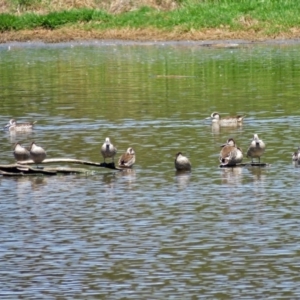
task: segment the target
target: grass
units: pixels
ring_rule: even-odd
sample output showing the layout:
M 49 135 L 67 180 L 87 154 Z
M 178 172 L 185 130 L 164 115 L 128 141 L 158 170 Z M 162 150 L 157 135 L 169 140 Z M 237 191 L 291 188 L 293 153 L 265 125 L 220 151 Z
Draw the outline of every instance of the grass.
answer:
M 107 1 L 90 1 L 88 7 L 83 7 L 75 8 L 71 5 L 69 9 L 58 10 L 53 7 L 50 12 L 45 0 L 12 0 L 4 13 L 0 14 L 0 32 L 39 29 L 55 29 L 69 27 L 79 28 L 85 30 L 101 30 L 129 28 L 134 29 L 154 29 L 167 31 L 186 32 L 205 29 L 224 29 L 232 31 L 244 30 L 245 31 L 264 32 L 271 35 L 300 27 L 300 1 L 288 0 L 206 0 L 201 1 L 191 0 L 181 0 L 173 1 L 169 0 L 127 1 L 127 8 L 121 13 L 112 13 L 108 10 L 119 2 L 111 1 L 109 6 Z M 22 12 L 10 12 L 14 7 L 22 7 Z M 104 9 L 95 9 L 98 5 Z

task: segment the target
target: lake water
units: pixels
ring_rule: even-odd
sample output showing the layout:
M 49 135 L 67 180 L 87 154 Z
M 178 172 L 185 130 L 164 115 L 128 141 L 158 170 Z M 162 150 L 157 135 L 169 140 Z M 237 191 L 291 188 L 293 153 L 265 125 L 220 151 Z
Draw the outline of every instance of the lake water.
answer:
M 291 155 L 300 144 L 299 130 L 300 118 L 299 100 L 300 80 L 300 43 L 241 44 L 237 47 L 209 47 L 201 43 L 156 43 L 106 42 L 94 41 L 87 43 L 44 44 L 40 43 L 13 43 L 0 45 L 0 116 L 3 127 L 12 117 L 20 122 L 37 120 L 34 131 L 29 134 L 10 135 L 6 130 L 1 133 L 1 164 L 13 163 L 12 146 L 18 141 L 28 146 L 33 140 L 47 150 L 48 158 L 75 158 L 102 163 L 100 148 L 107 136 L 118 149 L 118 156 L 131 146 L 136 151 L 137 161 L 132 171 L 124 172 L 86 166 L 90 172 L 86 175 L 15 177 L 0 177 L 0 287 L 0 299 L 300 299 L 300 293 L 300 220 L 300 169 L 292 164 Z M 245 153 L 255 132 L 266 142 L 266 151 L 262 159 L 270 167 L 219 168 L 218 156 L 221 144 L 232 136 Z M 214 110 L 223 115 L 247 114 L 243 126 L 235 128 L 213 128 L 209 120 L 205 120 Z M 175 174 L 174 157 L 179 150 L 191 159 L 192 173 Z M 245 154 L 243 162 L 250 162 Z

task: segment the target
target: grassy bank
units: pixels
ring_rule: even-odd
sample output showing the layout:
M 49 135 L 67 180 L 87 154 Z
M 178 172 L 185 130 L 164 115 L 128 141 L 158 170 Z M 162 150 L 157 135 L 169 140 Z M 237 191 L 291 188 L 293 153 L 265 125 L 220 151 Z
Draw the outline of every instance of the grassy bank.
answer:
M 67 32 L 69 36 L 72 31 L 89 34 L 96 38 L 103 35 L 108 38 L 107 34 L 114 31 L 115 35 L 111 38 L 122 38 L 122 32 L 127 39 L 131 32 L 134 40 L 134 33 L 141 32 L 145 40 L 148 32 L 148 39 L 156 38 L 160 35 L 166 39 L 199 39 L 206 31 L 208 39 L 216 33 L 225 34 L 224 38 L 228 38 L 228 33 L 232 33 L 232 38 L 251 38 L 300 37 L 300 1 L 286 0 L 234 0 L 204 1 L 187 0 L 169 1 L 129 1 L 122 0 L 109 2 L 105 1 L 91 2 L 86 6 L 70 6 L 60 10 L 55 6 L 51 6 L 42 0 L 12 0 L 3 11 L 0 16 L 0 29 L 3 41 L 4 37 L 17 36 L 16 32 L 23 33 L 42 31 L 54 31 L 58 33 Z

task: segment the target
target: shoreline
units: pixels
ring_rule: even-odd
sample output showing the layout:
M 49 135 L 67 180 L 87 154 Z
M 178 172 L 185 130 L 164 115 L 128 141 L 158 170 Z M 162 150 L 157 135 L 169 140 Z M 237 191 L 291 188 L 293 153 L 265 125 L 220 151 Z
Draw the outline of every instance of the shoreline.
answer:
M 161 31 L 153 29 L 122 29 L 118 30 L 112 29 L 103 31 L 97 30 L 86 30 L 70 28 L 60 28 L 62 29 L 51 30 L 41 29 L 13 31 L 8 31 L 0 33 L 0 44 L 15 42 L 35 42 L 52 43 L 73 42 L 77 42 L 99 40 L 116 40 L 121 41 L 150 42 L 181 42 L 188 41 L 209 44 L 215 44 L 219 42 L 231 41 L 232 42 L 237 41 L 240 43 L 248 44 L 257 43 L 274 43 L 291 42 L 300 43 L 300 29 L 291 30 L 288 32 L 281 33 L 273 36 L 269 36 L 261 32 L 247 31 L 232 31 L 225 29 L 207 29 L 200 31 L 179 32 L 173 31 Z

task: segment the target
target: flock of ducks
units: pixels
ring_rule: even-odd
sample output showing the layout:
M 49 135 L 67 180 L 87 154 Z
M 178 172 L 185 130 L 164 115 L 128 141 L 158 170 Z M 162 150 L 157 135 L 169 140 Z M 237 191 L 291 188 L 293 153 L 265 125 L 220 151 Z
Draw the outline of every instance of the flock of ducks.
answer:
M 234 166 L 241 163 L 243 159 L 243 152 L 236 144 L 233 138 L 229 138 L 225 144 L 221 145 L 221 150 L 219 155 L 219 159 L 221 166 Z M 37 164 L 41 163 L 46 157 L 46 151 L 41 147 L 32 142 L 28 149 L 20 145 L 20 142 L 15 144 L 13 153 L 16 160 L 21 161 L 31 159 Z M 265 143 L 255 133 L 247 151 L 246 156 L 251 159 L 251 163 L 254 163 L 253 159 L 257 158 L 260 165 L 260 157 L 265 153 Z M 213 112 L 210 117 L 205 119 L 211 119 L 212 123 L 221 126 L 236 126 L 241 125 L 245 116 L 241 115 L 221 118 L 219 113 Z M 126 152 L 121 155 L 118 161 L 118 168 L 130 168 L 134 165 L 136 158 L 134 149 L 130 146 Z M 37 122 L 25 123 L 17 123 L 15 119 L 11 119 L 5 127 L 11 132 L 24 132 L 32 130 L 34 125 Z M 100 150 L 105 162 L 107 158 L 111 158 L 114 164 L 114 158 L 117 153 L 117 148 L 113 145 L 108 137 L 107 137 Z M 192 166 L 190 160 L 180 152 L 178 152 L 175 157 L 175 167 L 177 171 L 191 171 Z M 300 146 L 297 151 L 292 154 L 292 160 L 300 163 Z
M 13 154 L 14 156 L 17 161 L 21 161 L 25 160 L 32 159 L 36 165 L 40 164 L 46 157 L 46 151 L 41 147 L 35 144 L 33 141 L 28 149 L 24 147 L 18 143 L 16 143 L 13 150 Z
M 129 147 L 126 152 L 121 155 L 118 161 L 118 167 L 121 168 L 130 168 L 134 165 L 136 158 L 134 149 L 131 147 Z M 106 137 L 104 144 L 102 146 L 100 151 L 103 157 L 105 162 L 106 158 L 111 158 L 113 163 L 114 161 L 114 157 L 117 153 L 117 149 L 110 141 L 109 137 Z
M 32 142 L 28 149 L 22 146 L 18 141 L 14 146 L 13 153 L 14 156 L 17 161 L 22 161 L 30 159 L 32 159 L 36 165 L 40 164 L 46 157 L 46 152 L 43 148 L 39 146 L 34 142 Z M 11 119 L 7 125 L 4 128 L 9 130 L 11 132 L 27 132 L 32 130 L 34 125 L 37 122 L 22 123 L 18 124 L 15 119 Z
M 226 166 L 231 167 L 241 163 L 243 159 L 243 154 L 241 148 L 239 148 L 233 138 L 229 138 L 225 144 L 221 145 L 221 150 L 219 155 L 219 159 L 221 166 Z M 259 165 L 260 163 L 260 157 L 264 154 L 265 150 L 265 143 L 259 138 L 257 134 L 254 134 L 253 139 L 251 142 L 246 154 L 251 160 L 252 165 L 255 162 L 253 161 L 256 157 L 258 160 Z M 230 117 L 232 116 L 221 118 L 219 113 L 213 112 L 210 117 L 205 118 L 207 119 L 211 119 L 212 123 L 224 127 L 237 126 L 241 125 L 245 116 L 241 115 Z M 188 158 L 184 156 L 180 152 L 176 154 L 175 161 L 175 166 L 176 170 L 181 171 L 191 171 L 191 164 Z M 300 162 L 300 148 L 299 146 L 297 157 Z M 296 152 L 293 156 L 293 161 L 296 156 Z
M 18 161 L 24 161 L 32 159 L 37 166 L 45 160 L 47 155 L 45 150 L 40 146 L 36 145 L 36 143 L 32 142 L 29 148 L 23 147 L 18 141 L 14 146 L 13 150 L 13 154 L 17 162 Z M 126 152 L 121 155 L 118 161 L 118 168 L 130 168 L 134 165 L 136 158 L 134 149 L 131 147 L 129 147 Z M 34 125 L 37 122 L 23 123 L 17 123 L 15 119 L 11 119 L 7 125 L 4 128 L 8 129 L 11 132 L 27 132 L 32 130 Z M 108 136 L 105 141 L 100 150 L 101 153 L 104 159 L 104 164 L 107 158 L 111 158 L 114 164 L 114 158 L 117 153 L 117 149 L 110 141 Z
M 241 148 L 237 147 L 235 142 L 233 138 L 229 138 L 225 144 L 221 146 L 222 148 L 219 156 L 219 160 L 222 166 L 233 166 L 237 164 L 242 162 L 243 158 L 243 154 Z M 251 158 L 251 163 L 253 164 L 254 163 L 253 159 L 258 157 L 258 162 L 260 165 L 260 157 L 264 154 L 265 150 L 265 143 L 260 139 L 259 138 L 257 134 L 254 134 L 253 138 L 247 151 L 246 157 Z
M 221 166 L 233 167 L 241 163 L 243 159 L 243 155 L 242 151 L 236 144 L 233 138 L 229 138 L 225 144 L 221 145 L 221 150 L 219 155 L 219 159 Z M 265 150 L 265 143 L 259 138 L 257 134 L 254 134 L 253 138 L 247 151 L 247 157 L 251 158 L 251 163 L 254 164 L 253 158 L 258 158 L 258 162 L 260 165 L 260 157 L 264 154 Z M 191 164 L 188 158 L 184 156 L 180 152 L 176 154 L 175 161 L 175 167 L 177 171 L 191 171 Z M 300 146 L 299 148 L 299 160 L 300 158 Z

